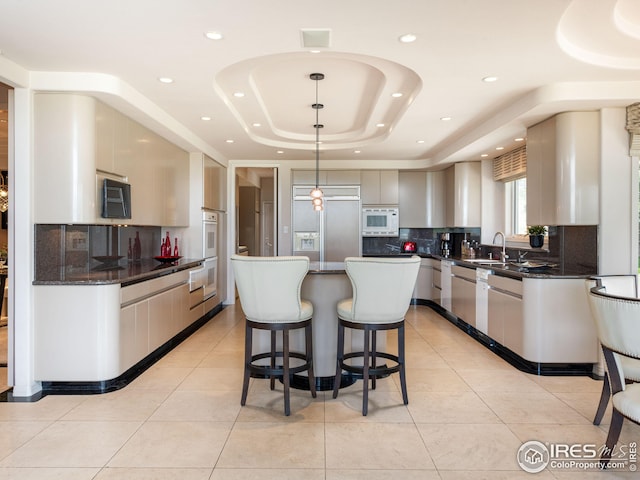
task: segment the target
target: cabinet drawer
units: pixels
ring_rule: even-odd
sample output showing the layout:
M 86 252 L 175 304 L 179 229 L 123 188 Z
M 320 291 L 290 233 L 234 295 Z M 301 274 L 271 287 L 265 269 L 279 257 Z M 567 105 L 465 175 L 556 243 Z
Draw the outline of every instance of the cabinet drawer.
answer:
M 183 283 L 188 283 L 190 269 L 181 271 L 176 273 L 145 281 L 121 288 L 120 292 L 121 302 L 121 307 L 144 299 Z
M 521 281 L 509 278 L 493 275 L 489 275 L 487 280 L 490 287 L 498 289 L 521 296 L 523 292 L 522 283 Z
M 451 269 L 451 271 L 454 276 L 463 278 L 471 281 L 475 283 L 476 275 L 476 270 L 472 268 L 468 268 L 454 265 Z

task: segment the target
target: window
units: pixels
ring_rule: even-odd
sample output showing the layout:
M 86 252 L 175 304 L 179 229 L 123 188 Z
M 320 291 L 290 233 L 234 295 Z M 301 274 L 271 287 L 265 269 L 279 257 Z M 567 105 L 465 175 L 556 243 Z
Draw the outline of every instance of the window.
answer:
M 522 235 L 527 235 L 526 204 L 526 177 L 524 177 L 505 183 L 505 189 L 506 199 L 505 204 L 507 208 L 507 229 L 511 236 Z

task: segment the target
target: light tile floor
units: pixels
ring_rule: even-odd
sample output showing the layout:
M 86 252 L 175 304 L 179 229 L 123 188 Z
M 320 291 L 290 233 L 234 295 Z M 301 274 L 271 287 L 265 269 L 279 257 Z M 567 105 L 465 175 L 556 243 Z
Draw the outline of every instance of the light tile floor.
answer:
M 230 306 L 124 389 L 109 394 L 86 396 L 48 396 L 35 403 L 0 403 L 0 479 L 130 480 L 247 480 L 251 479 L 308 480 L 381 480 L 385 479 L 429 480 L 524 479 L 532 476 L 519 469 L 515 453 L 524 441 L 602 444 L 606 437 L 610 411 L 600 427 L 591 425 L 602 383 L 585 377 L 539 377 L 518 372 L 426 306 L 409 308 L 407 335 L 409 406 L 402 405 L 397 375 L 379 381 L 379 387 L 370 393 L 369 416 L 361 416 L 361 382 L 342 390 L 337 400 L 331 399 L 331 392 L 320 392 L 314 401 L 308 392 L 292 390 L 292 416 L 283 417 L 281 385 L 272 393 L 266 380 L 253 380 L 245 408 L 239 405 L 242 374 L 243 320 L 238 308 Z M 547 469 L 535 476 L 541 479 L 594 479 L 639 478 L 629 473 Z M 640 427 L 625 422 L 622 442 L 640 441 Z

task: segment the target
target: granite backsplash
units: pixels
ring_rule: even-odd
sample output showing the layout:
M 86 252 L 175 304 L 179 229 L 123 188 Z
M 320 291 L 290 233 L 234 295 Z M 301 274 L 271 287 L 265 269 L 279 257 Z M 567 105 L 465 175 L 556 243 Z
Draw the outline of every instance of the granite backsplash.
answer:
M 517 259 L 519 253 L 526 253 L 526 259 L 555 264 L 563 271 L 577 272 L 589 275 L 598 273 L 597 243 L 598 233 L 598 225 L 587 226 L 549 226 L 548 231 L 548 243 L 542 248 L 531 248 L 527 243 L 517 247 L 507 246 L 506 251 L 511 259 Z M 427 254 L 441 255 L 441 233 L 450 233 L 450 257 L 460 257 L 461 241 L 465 239 L 472 243 L 478 241 L 478 256 L 488 258 L 490 252 L 495 258 L 499 258 L 501 247 L 494 245 L 488 245 L 480 244 L 480 228 L 460 229 L 436 229 L 422 228 L 410 229 L 400 229 L 398 237 L 367 237 L 363 238 L 362 250 L 364 255 L 385 255 L 400 253 L 401 246 L 404 241 L 416 241 L 418 254 Z
M 144 259 L 150 259 L 160 254 L 160 246 L 163 233 L 159 227 L 143 227 L 87 225 L 36 224 L 35 229 L 34 255 L 35 259 L 35 281 L 45 281 L 51 278 L 59 278 L 61 272 L 68 274 L 102 270 L 126 268 L 129 263 Z M 134 249 L 136 235 L 140 245 L 139 254 L 129 253 L 129 245 Z M 171 238 L 172 243 L 176 240 Z

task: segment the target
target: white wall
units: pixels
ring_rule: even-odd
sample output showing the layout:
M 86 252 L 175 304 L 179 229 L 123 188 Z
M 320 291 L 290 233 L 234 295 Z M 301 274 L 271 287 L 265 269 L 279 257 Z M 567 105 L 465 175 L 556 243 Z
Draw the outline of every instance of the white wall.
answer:
M 600 275 L 637 273 L 638 213 L 638 160 L 629 156 L 629 133 L 625 130 L 626 118 L 626 108 L 612 108 L 601 110 L 600 181 L 600 222 L 598 242 L 598 267 Z

